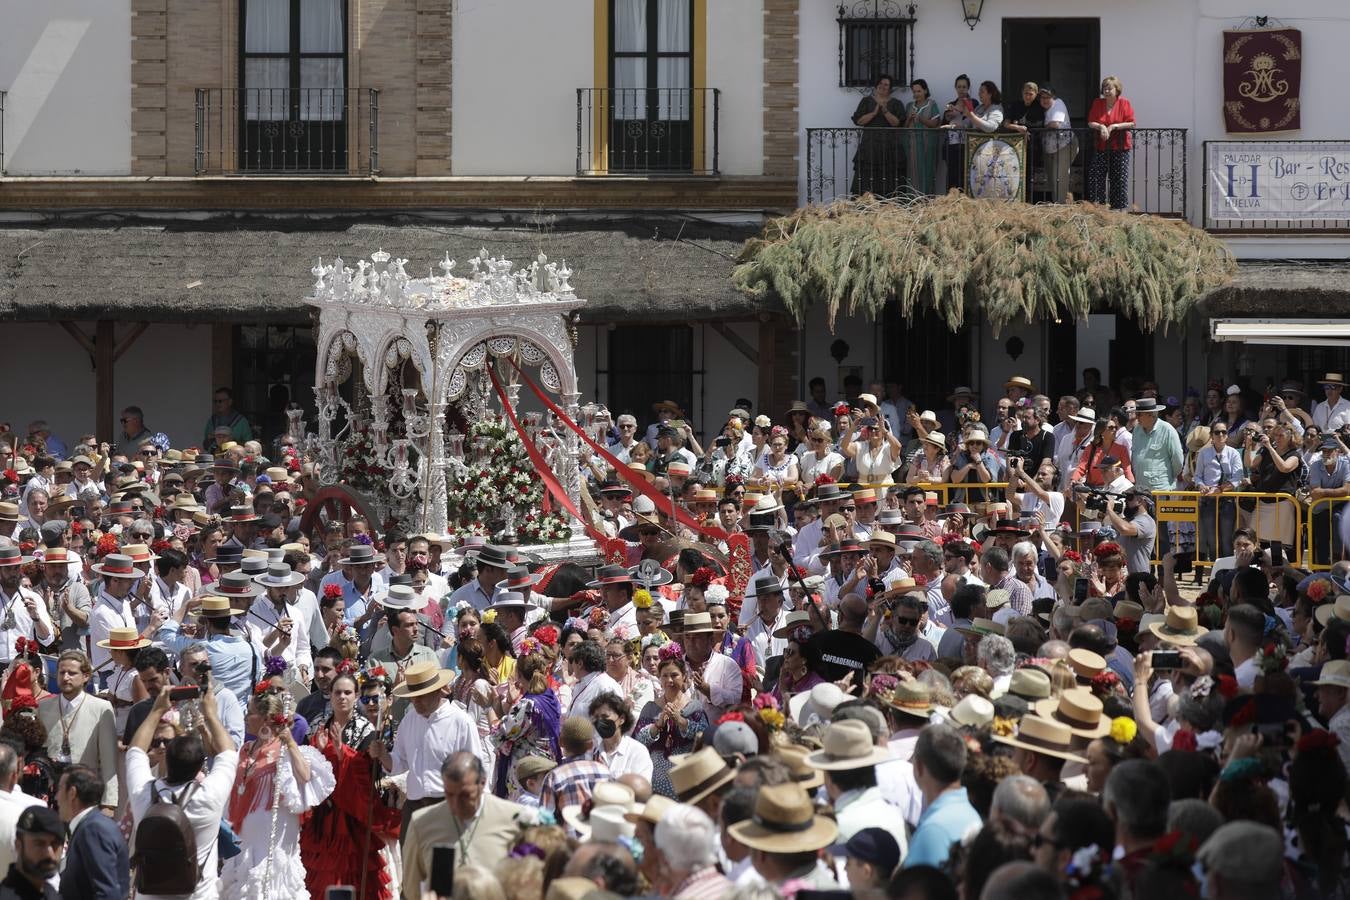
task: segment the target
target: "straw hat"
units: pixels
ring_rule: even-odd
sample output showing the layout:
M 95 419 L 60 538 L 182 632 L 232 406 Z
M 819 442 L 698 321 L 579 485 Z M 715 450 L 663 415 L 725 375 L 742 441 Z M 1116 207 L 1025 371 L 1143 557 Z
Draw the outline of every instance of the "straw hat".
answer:
M 994 741 L 1040 754 L 1064 760 L 1086 764 L 1087 760 L 1073 751 L 1073 731 L 1062 723 L 1034 716 L 1026 716 L 1020 721 L 1017 733 L 1011 736 L 993 735 Z
M 625 815 L 630 822 L 645 821 L 652 825 L 656 825 L 667 810 L 676 805 L 675 801 L 658 794 L 654 794 L 643 804 L 633 804 Z
M 1015 695 L 1029 700 L 1042 700 L 1052 697 L 1052 685 L 1049 675 L 1040 669 L 1030 668 L 1019 668 L 1013 672 L 1007 693 Z
M 1208 629 L 1198 625 L 1198 613 L 1194 607 L 1168 605 L 1163 622 L 1153 622 L 1148 629 L 1160 639 L 1172 644 L 1182 646 L 1193 646 L 1201 635 L 1207 633 Z
M 943 433 L 936 431 L 930 431 L 921 439 L 942 449 L 946 449 L 946 437 Z
M 151 643 L 148 639 L 142 638 L 137 629 L 124 627 L 120 628 L 115 627 L 110 629 L 108 639 L 97 642 L 97 646 L 104 649 L 117 650 L 136 650 L 150 645 Z
M 1001 624 L 987 618 L 978 617 L 972 620 L 970 626 L 955 626 L 957 631 L 969 636 L 982 637 L 992 634 L 1003 635 L 1006 628 Z
M 134 564 L 146 564 L 157 560 L 158 556 L 152 553 L 148 545 L 142 544 L 127 544 L 122 549 L 123 553 L 131 558 Z
M 234 608 L 232 603 L 228 597 L 207 594 L 202 596 L 199 615 L 208 618 L 229 618 L 242 611 Z
M 583 804 L 570 804 L 562 808 L 562 818 L 570 826 L 577 831 L 583 840 L 591 839 L 593 825 L 599 825 L 598 819 L 606 818 L 598 815 L 603 811 L 614 812 L 619 822 L 623 823 L 630 837 L 633 833 L 632 823 L 626 820 L 626 815 L 633 810 L 635 799 L 634 789 L 618 781 L 604 781 L 594 785 L 590 799 L 589 809 Z
M 1074 688 L 1063 692 L 1058 699 L 1043 699 L 1034 704 L 1035 714 L 1044 719 L 1055 721 L 1067 727 L 1077 736 L 1090 739 L 1103 737 L 1110 732 L 1111 722 L 1103 713 L 1103 703 L 1091 691 L 1084 688 Z
M 1320 626 L 1325 627 L 1332 618 L 1343 620 L 1350 620 L 1350 595 L 1339 595 L 1333 603 L 1323 603 L 1316 607 L 1314 614 L 1316 620 Z
M 348 551 L 348 556 L 339 559 L 338 564 L 343 566 L 376 565 L 380 556 L 373 546 L 365 544 L 353 544 Z
M 1323 665 L 1318 679 L 1312 682 L 1312 685 L 1338 687 L 1350 689 L 1350 660 L 1330 660 Z
M 976 694 L 968 694 L 959 701 L 950 711 L 948 718 L 956 725 L 979 728 L 989 724 L 993 721 L 995 709 L 991 701 Z
M 804 789 L 796 784 L 787 783 L 778 785 L 767 785 L 761 788 L 756 797 L 752 818 L 730 826 L 729 831 L 734 839 L 748 847 L 765 852 L 785 854 L 815 851 L 833 844 L 838 835 L 838 827 L 833 820 L 816 815 L 811 799 Z
M 773 632 L 773 637 L 791 639 L 795 630 L 799 627 L 810 627 L 810 615 L 804 611 L 795 611 L 787 614 L 784 619 L 784 624 Z M 689 626 L 688 618 L 686 618 L 686 634 Z
M 808 763 L 809 749 L 797 744 L 776 745 L 772 751 L 772 756 L 784 764 L 790 774 L 792 782 L 805 790 L 812 791 L 822 786 L 824 782 L 824 771 L 813 767 Z
M 893 690 L 881 696 L 882 701 L 894 710 L 926 720 L 933 711 L 931 692 L 928 686 L 919 681 L 900 681 Z
M 807 756 L 807 764 L 825 771 L 838 771 L 872 767 L 888 761 L 892 758 L 888 751 L 875 746 L 870 728 L 862 720 L 851 719 L 831 723 L 826 727 L 822 741 L 822 749 Z
M 247 573 L 239 571 L 222 574 L 218 580 L 206 588 L 207 593 L 228 598 L 233 602 L 243 603 L 243 608 L 248 607 L 250 601 L 260 595 L 263 591 L 263 587 L 259 584 Z
M 1345 383 L 1344 376 L 1340 373 L 1327 373 L 1322 380 L 1317 383 L 1320 385 L 1328 385 L 1344 387 Z
M 1069 651 L 1068 660 L 1077 677 L 1081 680 L 1088 680 L 1106 671 L 1107 666 L 1103 657 L 1089 650 L 1079 648 Z
M 397 698 L 412 698 L 437 691 L 449 684 L 453 677 L 453 672 L 439 668 L 438 662 L 426 661 L 412 664 L 404 670 L 404 681 L 393 688 L 393 696 Z
M 1029 378 L 1019 375 L 1015 375 L 1004 383 L 1005 390 L 1016 387 L 1024 389 L 1029 394 L 1034 394 L 1035 390 L 1032 382 Z
M 265 573 L 255 576 L 253 581 L 265 588 L 273 587 L 280 588 L 297 586 L 305 583 L 306 578 L 303 574 L 292 571 L 291 567 L 284 563 L 275 563 L 269 565 Z
M 680 803 L 695 804 L 731 782 L 735 774 L 713 747 L 708 746 L 679 760 L 670 770 L 669 775 L 677 799 Z
M 136 569 L 130 556 L 120 553 L 106 555 L 101 563 L 91 566 L 91 570 L 96 574 L 105 578 L 111 577 L 115 578 L 136 579 L 142 577 L 143 573 Z M 18 563 L 6 561 L 7 552 L 19 553 L 16 547 L 0 548 L 0 566 Z

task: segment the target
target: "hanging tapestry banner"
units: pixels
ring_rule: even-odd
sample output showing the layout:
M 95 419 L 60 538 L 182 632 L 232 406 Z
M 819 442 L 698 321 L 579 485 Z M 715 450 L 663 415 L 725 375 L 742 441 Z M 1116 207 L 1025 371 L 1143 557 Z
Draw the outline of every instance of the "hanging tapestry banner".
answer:
M 1275 134 L 1300 130 L 1300 95 L 1302 52 L 1300 30 L 1291 28 L 1230 31 L 1223 32 L 1223 53 L 1224 121 L 1226 132 L 1236 134 Z

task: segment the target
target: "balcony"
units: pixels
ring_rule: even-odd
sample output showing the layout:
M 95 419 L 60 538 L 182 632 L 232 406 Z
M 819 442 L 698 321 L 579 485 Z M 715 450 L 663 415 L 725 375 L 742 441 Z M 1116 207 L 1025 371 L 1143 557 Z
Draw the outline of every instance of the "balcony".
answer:
M 379 90 L 257 88 L 253 89 L 210 88 L 195 91 L 195 145 L 194 168 L 195 175 L 303 175 L 366 176 L 379 174 Z
M 718 176 L 718 138 L 720 91 L 715 88 L 578 88 L 577 93 L 577 175 L 582 176 Z
M 950 131 L 923 128 L 807 128 L 805 197 L 809 203 L 826 203 L 868 191 L 880 195 L 946 193 L 944 156 Z M 1133 147 L 1127 164 L 1128 208 L 1161 216 L 1185 218 L 1187 209 L 1187 130 L 1138 128 L 1131 131 Z M 1088 198 L 1089 173 L 1114 168 L 1110 151 L 1096 151 L 1094 131 L 1082 129 L 1033 129 L 1027 136 L 1025 197 L 1034 202 L 1055 200 L 1053 180 L 1060 184 L 1060 197 Z M 1067 142 L 1069 150 L 1050 155 L 1046 149 Z M 959 153 L 963 166 L 966 158 L 963 141 Z M 1074 158 L 1066 162 L 1064 152 Z

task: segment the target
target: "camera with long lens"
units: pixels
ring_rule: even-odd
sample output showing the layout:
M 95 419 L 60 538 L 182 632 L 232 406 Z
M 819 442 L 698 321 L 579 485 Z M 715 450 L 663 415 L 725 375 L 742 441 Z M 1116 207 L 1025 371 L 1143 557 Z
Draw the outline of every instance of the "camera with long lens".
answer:
M 1123 515 L 1126 507 L 1126 499 L 1123 495 L 1082 484 L 1077 484 L 1072 487 L 1075 493 L 1084 495 L 1084 509 L 1104 514 L 1108 508 L 1113 509 L 1119 515 Z

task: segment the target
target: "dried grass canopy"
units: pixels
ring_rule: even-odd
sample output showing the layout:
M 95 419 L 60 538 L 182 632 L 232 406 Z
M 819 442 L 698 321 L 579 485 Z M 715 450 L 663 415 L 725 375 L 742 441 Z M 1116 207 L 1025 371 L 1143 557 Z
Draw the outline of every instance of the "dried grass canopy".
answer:
M 928 311 L 941 317 L 954 332 L 962 326 L 969 309 L 980 308 L 987 323 L 996 330 L 1009 323 L 1047 318 L 1080 318 L 1105 307 L 1130 316 L 1146 331 L 1182 322 L 1199 297 L 1230 282 L 1237 268 L 1221 242 L 1182 221 L 1113 211 L 1100 206 L 1005 203 L 977 200 L 954 194 L 939 198 L 895 201 L 870 197 L 805 208 L 767 223 L 761 236 L 746 242 L 733 277 L 738 289 L 756 297 L 775 293 L 800 323 L 813 303 L 826 303 L 831 330 L 840 312 L 878 317 L 887 303 L 896 302 L 906 320 Z

